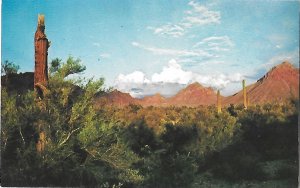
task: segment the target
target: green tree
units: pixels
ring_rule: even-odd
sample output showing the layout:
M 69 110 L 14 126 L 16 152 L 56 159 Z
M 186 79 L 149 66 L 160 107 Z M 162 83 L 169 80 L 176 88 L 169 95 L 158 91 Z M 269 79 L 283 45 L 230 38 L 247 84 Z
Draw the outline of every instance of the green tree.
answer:
M 103 86 L 104 80 L 65 78 L 69 75 L 82 72 L 85 68 L 78 59 L 75 61 L 71 56 L 66 63 L 56 64 L 51 64 L 50 68 L 52 71 L 49 78 L 48 91 L 45 95 L 43 100 L 36 103 L 34 97 L 34 92 L 29 92 L 24 96 L 8 95 L 3 91 L 1 116 L 2 120 L 2 127 L 1 131 L 2 140 L 1 149 L 4 162 L 2 184 L 8 186 L 78 186 L 82 185 L 99 186 L 108 186 L 137 183 L 142 180 L 142 176 L 140 176 L 138 170 L 131 168 L 131 164 L 137 160 L 138 156 L 131 152 L 124 143 L 119 135 L 119 128 L 112 122 L 104 122 L 93 107 L 94 97 L 97 93 L 103 90 Z M 45 133 L 45 150 L 39 154 L 35 151 L 36 134 L 42 129 Z
M 77 58 L 78 59 L 75 59 L 71 56 L 70 56 L 65 63 L 62 64 L 61 60 L 57 58 L 52 61 L 51 63 L 51 67 L 49 69 L 51 74 L 52 72 L 53 76 L 58 77 L 62 79 L 72 74 L 77 74 L 82 72 L 86 70 L 86 66 L 85 66 L 81 64 L 81 60 Z
M 2 62 L 1 69 L 1 73 L 4 75 L 16 74 L 20 68 L 19 65 L 14 64 L 16 63 L 10 62 L 7 60 L 3 63 Z
M 52 60 L 50 64 L 49 70 L 50 74 L 51 74 L 58 71 L 58 70 L 61 66 L 62 62 L 62 59 L 56 58 Z

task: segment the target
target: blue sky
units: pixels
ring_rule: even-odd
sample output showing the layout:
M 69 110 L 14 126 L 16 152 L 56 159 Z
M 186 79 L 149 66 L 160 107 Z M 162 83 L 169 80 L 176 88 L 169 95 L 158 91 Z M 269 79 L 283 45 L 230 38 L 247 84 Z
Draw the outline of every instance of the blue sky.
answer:
M 46 31 L 47 36 L 51 43 L 49 50 L 49 62 L 56 57 L 66 60 L 69 55 L 81 59 L 87 69 L 82 76 L 99 78 L 104 76 L 106 86 L 113 86 L 136 97 L 140 97 L 157 93 L 161 93 L 165 96 L 172 96 L 180 89 L 191 83 L 196 81 L 205 86 L 220 90 L 225 95 L 233 94 L 241 88 L 241 80 L 245 78 L 248 84 L 255 82 L 273 66 L 287 60 L 298 66 L 299 61 L 299 2 L 295 1 L 219 1 L 147 0 L 143 1 L 125 0 L 22 0 L 2 0 L 2 61 L 9 60 L 19 64 L 22 72 L 33 71 L 34 65 L 34 53 L 33 38 L 37 23 L 37 16 L 40 12 L 45 15 Z

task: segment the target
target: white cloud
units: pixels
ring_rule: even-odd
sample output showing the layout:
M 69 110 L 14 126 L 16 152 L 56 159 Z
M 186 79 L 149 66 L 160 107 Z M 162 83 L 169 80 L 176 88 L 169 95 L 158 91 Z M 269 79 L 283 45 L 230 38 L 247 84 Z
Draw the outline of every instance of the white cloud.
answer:
M 185 11 L 185 15 L 180 22 L 179 22 L 175 24 L 168 23 L 159 27 L 153 28 L 155 27 L 148 27 L 148 29 L 153 30 L 153 33 L 158 35 L 165 36 L 169 36 L 177 38 L 183 36 L 187 31 L 189 29 L 193 27 L 201 26 L 211 24 L 218 24 L 220 23 L 221 15 L 219 11 L 213 11 L 206 7 L 194 1 L 191 1 L 187 4 L 192 8 L 189 10 Z
M 221 17 L 220 12 L 216 11 L 212 11 L 210 10 L 206 7 L 196 2 L 192 1 L 188 3 L 191 7 L 192 5 L 192 10 L 186 11 L 186 17 L 182 20 L 184 20 L 183 24 L 187 26 L 186 27 L 198 26 L 215 23 L 217 24 L 221 23 L 220 22 Z
M 209 61 L 213 59 L 214 60 L 212 64 L 220 64 L 225 62 L 220 61 L 219 57 L 223 57 L 223 53 L 229 51 L 233 48 L 234 44 L 228 36 L 212 36 L 203 39 L 199 42 L 192 46 L 192 48 L 187 50 L 183 50 L 163 48 L 159 48 L 151 46 L 147 46 L 134 41 L 132 43 L 133 46 L 137 47 L 152 53 L 156 55 L 160 55 L 167 56 L 170 58 L 175 58 L 179 62 L 187 66 L 193 66 L 199 64 L 204 64 L 203 62 Z
M 180 37 L 180 36 L 184 35 L 184 31 L 185 32 L 184 28 L 179 25 L 173 24 L 167 24 L 165 25 L 164 25 L 160 27 L 155 28 L 151 27 L 148 27 L 148 29 L 153 30 L 154 34 L 164 35 L 168 35 L 173 37 L 176 38 Z
M 170 97 L 172 96 L 180 90 L 184 88 L 186 86 L 181 84 L 175 83 L 149 83 L 145 84 L 137 83 L 124 83 L 122 82 L 120 83 L 115 84 L 115 88 L 123 92 L 128 93 L 132 96 L 136 98 L 142 98 L 146 96 L 153 95 L 157 93 L 159 93 L 164 96 L 166 97 Z
M 242 74 L 238 73 L 233 73 L 235 74 L 230 74 L 228 77 L 228 79 L 232 82 L 239 82 L 244 79 L 244 76 Z
M 205 48 L 213 50 L 218 51 L 228 51 L 229 49 L 230 48 L 234 46 L 234 44 L 228 36 L 211 36 L 213 37 L 208 37 L 201 40 L 201 41 L 197 43 L 192 47 L 196 48 L 201 47 L 207 47 Z
M 205 51 L 199 49 L 191 50 L 184 50 L 168 49 L 153 47 L 146 46 L 141 44 L 137 42 L 132 42 L 132 45 L 136 47 L 138 47 L 147 51 L 149 51 L 157 55 L 169 55 L 178 57 L 183 56 L 203 57 L 213 57 L 213 55 Z
M 121 74 L 117 77 L 116 82 L 119 83 L 117 82 L 133 83 L 149 83 L 150 81 L 146 78 L 144 73 L 140 71 L 135 71 L 131 73 L 126 75 Z
M 196 81 L 207 87 L 211 87 L 215 89 L 224 89 L 227 85 L 231 83 L 240 82 L 243 78 L 243 76 L 239 73 L 235 73 L 231 75 L 220 74 L 214 75 L 204 75 L 196 74 L 195 77 L 195 81 Z
M 211 87 L 215 89 L 224 89 L 228 84 L 233 83 L 240 82 L 244 77 L 239 73 L 228 75 L 223 74 L 209 75 L 204 75 L 181 69 L 183 68 L 172 58 L 168 63 L 163 69 L 160 73 L 155 73 L 151 76 L 151 80 L 146 78 L 145 74 L 139 71 L 135 71 L 132 73 L 126 75 L 120 74 L 115 81 L 115 87 L 121 91 L 129 93 L 135 97 L 141 97 L 154 94 L 159 93 L 165 96 L 170 96 L 175 94 L 181 89 L 194 82 L 198 82 L 206 87 Z
M 137 42 L 133 41 L 131 44 L 134 46 L 138 46 L 137 47 L 141 45 Z
M 181 66 L 173 59 L 171 60 L 170 60 L 167 67 L 164 67 L 161 73 L 154 73 L 152 76 L 152 82 L 158 82 L 173 83 L 184 84 L 188 84 L 191 80 L 193 76 L 193 73 L 189 71 L 186 71 L 182 70 Z

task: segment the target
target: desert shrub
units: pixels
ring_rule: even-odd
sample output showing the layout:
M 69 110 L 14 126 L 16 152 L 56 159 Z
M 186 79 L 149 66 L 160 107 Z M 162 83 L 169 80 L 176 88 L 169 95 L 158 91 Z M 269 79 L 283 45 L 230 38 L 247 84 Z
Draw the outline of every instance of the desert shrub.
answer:
M 204 185 L 216 185 L 212 182 L 224 183 L 229 186 L 234 185 L 262 185 L 267 180 L 271 186 L 278 182 L 282 185 L 296 185 L 298 161 L 298 137 L 297 133 L 299 104 L 295 101 L 284 104 L 272 104 L 249 106 L 246 111 L 241 105 L 236 106 L 232 105 L 218 114 L 214 106 L 200 106 L 196 108 L 186 107 L 144 107 L 137 105 L 133 105 L 123 108 L 108 106 L 94 106 L 94 100 L 97 94 L 105 92 L 103 86 L 104 80 L 82 79 L 70 76 L 74 73 L 79 73 L 85 69 L 80 65 L 80 61 L 69 58 L 65 65 L 57 58 L 50 68 L 49 91 L 43 96 L 43 100 L 37 100 L 33 91 L 27 91 L 20 94 L 8 93 L 5 87 L 1 88 L 1 137 L 2 185 L 7 186 L 82 186 L 105 187 L 188 187 L 193 186 L 194 182 Z M 44 151 L 40 153 L 35 150 L 38 134 L 41 130 L 45 132 L 46 138 L 46 146 Z
M 139 155 L 143 156 L 148 154 L 150 150 L 151 151 L 154 151 L 158 146 L 157 140 L 156 140 L 154 131 L 150 128 L 149 128 L 144 120 L 139 120 L 134 122 L 133 122 L 125 129 L 124 134 L 124 135 L 126 142 L 131 149 L 133 151 Z
M 293 179 L 297 179 L 297 173 L 293 170 L 298 163 L 293 162 L 294 166 L 290 165 L 283 165 L 280 163 L 270 163 L 273 161 L 284 160 L 292 162 L 293 161 L 298 161 L 297 156 L 297 121 L 296 117 L 297 111 L 293 104 L 277 105 L 278 104 L 272 105 L 269 104 L 262 107 L 257 105 L 246 110 L 237 111 L 238 124 L 240 124 L 240 134 L 230 145 L 207 156 L 205 162 L 206 164 L 202 165 L 200 172 L 211 170 L 215 177 L 221 178 L 233 181 L 250 180 L 267 180 L 277 178 L 285 179 L 289 178 Z
M 102 90 L 103 79 L 97 80 L 87 79 L 65 78 L 72 74 L 81 72 L 85 68 L 80 65 L 80 61 L 69 58 L 66 63 L 58 66 L 51 72 L 49 80 L 48 91 L 44 93 L 43 100 L 36 99 L 35 94 L 31 92 L 19 95 L 8 95 L 3 87 L 2 90 L 1 136 L 5 139 L 1 139 L 2 168 L 2 185 L 9 186 L 85 186 L 120 185 L 132 185 L 140 183 L 143 178 L 137 170 L 131 168 L 133 161 L 137 161 L 138 157 L 126 146 L 121 137 L 120 129 L 116 123 L 112 122 L 104 122 L 94 109 L 93 104 L 93 99 L 96 94 Z M 44 131 L 46 146 L 42 152 L 36 152 L 36 136 L 40 131 Z
M 148 187 L 189 187 L 194 180 L 196 173 L 197 165 L 194 159 L 188 155 L 178 153 L 178 152 L 173 155 L 168 154 L 163 151 L 159 151 L 156 153 L 152 154 L 152 156 L 145 161 L 145 165 L 146 169 L 144 173 L 146 178 L 144 182 L 143 186 Z
M 196 126 L 182 126 L 178 125 L 174 126 L 175 125 L 166 124 L 165 127 L 165 131 L 161 134 L 160 138 L 165 148 L 167 148 L 169 152 L 175 153 L 176 152 L 180 152 L 187 151 L 185 147 L 188 147 L 188 145 L 196 141 L 198 137 L 198 134 Z

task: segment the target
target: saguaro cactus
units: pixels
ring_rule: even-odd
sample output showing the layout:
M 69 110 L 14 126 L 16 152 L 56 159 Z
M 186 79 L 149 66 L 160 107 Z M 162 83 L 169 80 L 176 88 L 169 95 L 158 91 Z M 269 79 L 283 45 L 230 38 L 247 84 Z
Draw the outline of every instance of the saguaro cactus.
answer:
M 35 33 L 34 39 L 35 55 L 35 62 L 34 83 L 34 87 L 38 96 L 42 98 L 43 92 L 39 85 L 42 85 L 46 87 L 48 83 L 48 67 L 47 63 L 48 51 L 50 44 L 46 36 L 45 31 L 45 20 L 44 15 L 39 14 L 38 17 L 38 24 L 37 29 Z
M 247 94 L 245 80 L 242 81 L 243 89 L 243 100 L 244 108 L 247 109 L 247 105 L 248 107 L 247 102 Z
M 220 92 L 218 89 L 217 94 L 217 112 L 220 113 L 221 113 L 221 101 Z
M 43 99 L 46 93 L 47 93 L 48 77 L 48 67 L 47 63 L 48 51 L 50 44 L 46 36 L 45 31 L 45 20 L 44 15 L 38 15 L 38 23 L 34 38 L 35 56 L 35 62 L 34 83 L 34 87 L 36 95 L 36 100 L 35 100 L 38 104 L 40 109 L 44 111 L 44 104 Z M 36 148 L 38 153 L 42 153 L 45 149 L 45 145 L 46 137 L 45 131 L 43 129 L 44 123 L 42 120 L 37 122 L 38 140 L 36 144 Z

